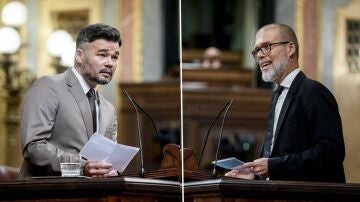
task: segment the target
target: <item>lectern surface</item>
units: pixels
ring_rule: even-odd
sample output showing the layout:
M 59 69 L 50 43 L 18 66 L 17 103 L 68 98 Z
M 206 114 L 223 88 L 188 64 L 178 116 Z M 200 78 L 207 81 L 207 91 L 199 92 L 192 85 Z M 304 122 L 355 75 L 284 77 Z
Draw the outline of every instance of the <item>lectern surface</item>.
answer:
M 186 201 L 195 201 L 199 202 L 204 201 L 237 201 L 241 199 L 241 201 L 360 201 L 360 184 L 327 183 L 305 182 L 275 181 L 245 180 L 231 179 L 214 179 L 212 180 L 207 180 L 190 182 L 184 183 L 185 197 Z
M 93 178 L 72 178 L 52 177 L 48 178 L 44 177 L 44 178 L 10 181 L 0 183 L 0 200 L 5 200 L 48 201 L 171 201 L 181 201 L 181 187 L 179 182 L 163 180 L 149 179 L 130 177 L 118 177 L 97 179 Z

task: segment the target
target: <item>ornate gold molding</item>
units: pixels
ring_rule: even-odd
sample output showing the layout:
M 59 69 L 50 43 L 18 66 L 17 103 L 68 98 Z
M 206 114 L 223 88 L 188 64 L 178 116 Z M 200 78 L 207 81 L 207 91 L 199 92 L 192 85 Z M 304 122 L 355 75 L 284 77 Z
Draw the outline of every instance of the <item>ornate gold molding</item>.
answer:
M 303 41 L 304 33 L 304 26 L 303 28 L 304 22 L 304 12 L 303 14 L 304 6 L 304 1 L 302 0 L 297 0 L 295 4 L 295 29 L 298 38 L 298 42 L 300 49 L 299 61 L 300 69 L 302 68 L 304 63 L 303 60 L 304 60 L 303 55 L 304 55 L 303 53 L 304 49 L 301 47 L 304 47 L 304 39 Z
M 343 124 L 343 131 L 346 148 L 346 157 L 344 163 L 347 182 L 360 182 L 360 174 L 358 170 L 360 162 L 357 154 L 360 152 L 359 146 L 360 142 L 358 136 L 358 125 L 360 114 L 360 105 L 358 101 L 360 96 L 360 73 L 350 73 L 346 59 L 346 53 L 347 33 L 346 23 L 347 19 L 360 20 L 360 14 L 359 10 L 360 6 L 360 0 L 353 0 L 343 7 L 336 8 L 336 21 L 335 46 L 333 64 L 333 69 L 334 87 L 336 99 L 337 99 Z
M 134 79 L 136 81 L 142 81 L 142 67 L 143 63 L 142 44 L 142 23 L 143 25 L 142 18 L 142 0 L 133 0 L 133 14 L 134 18 L 133 23 L 133 52 L 132 56 L 133 56 Z
M 38 58 L 39 64 L 37 70 L 37 76 L 39 77 L 45 75 L 54 74 L 55 72 L 51 65 L 51 59 L 52 59 L 46 49 L 46 40 L 49 35 L 57 28 L 62 28 L 67 25 L 59 24 L 56 19 L 60 15 L 64 15 L 65 13 L 86 12 L 88 13 L 88 23 L 95 23 L 100 21 L 101 17 L 101 0 L 90 0 L 92 1 L 84 0 L 75 0 L 77 1 L 69 0 L 41 0 L 40 3 L 39 27 L 39 34 L 38 38 L 39 44 L 39 53 Z
M 360 20 L 360 15 L 359 11 L 360 5 L 360 0 L 352 0 L 350 3 L 343 7 L 337 8 L 336 11 L 336 25 L 335 40 L 336 38 L 335 44 L 335 48 L 334 55 L 335 53 L 334 62 L 334 71 L 333 73 L 335 77 L 337 77 L 349 74 L 349 70 L 348 65 L 346 61 L 346 43 L 347 39 L 346 34 L 346 20 L 349 19 L 355 19 Z

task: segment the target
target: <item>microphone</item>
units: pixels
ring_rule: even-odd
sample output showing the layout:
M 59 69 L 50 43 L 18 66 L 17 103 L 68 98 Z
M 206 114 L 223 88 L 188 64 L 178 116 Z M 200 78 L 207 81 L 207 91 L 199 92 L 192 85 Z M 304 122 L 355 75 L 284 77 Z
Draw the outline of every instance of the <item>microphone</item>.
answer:
M 234 101 L 235 100 L 231 100 L 227 106 L 226 107 L 223 117 L 221 126 L 220 135 L 218 142 L 215 158 L 215 161 L 213 169 L 212 177 L 215 178 L 217 177 L 216 167 L 218 158 L 218 155 L 220 147 L 220 143 L 222 138 L 223 132 L 223 128 L 226 116 L 229 109 Z
M 150 120 L 155 131 L 157 138 L 158 139 L 159 139 L 159 135 L 158 130 L 155 123 L 153 119 L 148 112 L 145 111 L 137 102 L 132 99 L 131 98 L 130 96 L 124 88 L 124 91 L 126 94 L 131 103 L 134 104 L 133 107 L 136 110 L 134 106 L 134 105 L 147 116 Z
M 218 158 L 219 149 L 220 147 L 220 143 L 222 138 L 223 132 L 223 128 L 226 116 L 229 109 L 234 101 L 232 99 L 226 108 L 225 112 L 224 113 L 222 121 L 221 130 L 220 136 L 218 142 L 217 149 L 215 157 L 215 161 L 212 175 L 214 179 L 215 178 L 217 177 L 216 167 Z
M 233 100 L 232 100 L 228 102 L 224 105 L 224 106 L 218 113 L 211 123 L 210 126 L 207 131 L 205 142 L 204 142 L 200 156 L 200 158 L 198 162 L 198 167 L 200 167 L 201 162 L 203 155 L 207 142 L 209 136 L 213 125 L 215 122 L 219 117 L 222 113 L 228 106 Z
M 137 102 L 133 100 L 126 90 L 124 88 L 124 91 L 127 97 L 131 103 L 136 112 L 137 124 L 138 128 L 139 144 L 140 149 L 141 167 L 141 177 L 144 177 L 145 170 L 144 172 L 143 154 L 142 151 L 143 151 L 142 142 L 142 138 L 141 132 L 139 115 L 138 110 L 139 109 L 149 118 L 155 131 L 158 140 L 159 138 L 159 136 L 157 128 L 154 121 L 150 115 L 150 114 L 145 111 Z
M 136 113 L 137 126 L 138 130 L 139 145 L 140 149 L 140 154 L 141 166 L 141 170 L 140 177 L 144 178 L 144 172 L 145 174 L 144 168 L 143 155 L 142 138 L 140 124 L 140 122 L 138 110 L 135 103 L 125 89 L 124 90 L 124 91 L 127 97 L 131 103 Z

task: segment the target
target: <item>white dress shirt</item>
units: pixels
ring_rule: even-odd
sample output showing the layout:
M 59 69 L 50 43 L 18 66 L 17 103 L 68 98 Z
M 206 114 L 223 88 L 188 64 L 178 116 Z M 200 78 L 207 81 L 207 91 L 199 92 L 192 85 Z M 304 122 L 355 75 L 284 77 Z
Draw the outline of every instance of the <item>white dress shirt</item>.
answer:
M 286 76 L 284 80 L 279 84 L 284 87 L 283 91 L 282 92 L 278 98 L 275 109 L 274 118 L 274 123 L 272 139 L 270 151 L 272 152 L 275 138 L 275 133 L 277 126 L 279 116 L 283 105 L 288 92 L 291 85 L 296 76 L 300 71 L 299 68 L 296 68 L 296 69 Z M 277 85 L 275 89 L 278 87 Z

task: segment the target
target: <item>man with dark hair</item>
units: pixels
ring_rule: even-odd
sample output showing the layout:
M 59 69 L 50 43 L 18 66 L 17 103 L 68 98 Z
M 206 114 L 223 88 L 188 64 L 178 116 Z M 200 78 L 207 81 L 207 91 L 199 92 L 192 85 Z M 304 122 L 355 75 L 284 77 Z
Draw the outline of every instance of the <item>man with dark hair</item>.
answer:
M 226 175 L 233 177 L 253 179 L 287 180 L 304 181 L 345 182 L 343 163 L 345 152 L 341 119 L 335 98 L 327 88 L 318 82 L 307 78 L 298 67 L 299 48 L 295 33 L 289 26 L 282 24 L 270 24 L 261 28 L 256 35 L 255 48 L 252 53 L 262 72 L 262 79 L 267 82 L 274 82 L 276 87 L 271 102 L 268 124 L 260 158 L 244 164 L 241 169 L 229 171 Z
M 93 24 L 83 28 L 77 36 L 74 66 L 63 73 L 52 76 L 45 76 L 36 81 L 28 91 L 24 101 L 21 120 L 21 136 L 24 160 L 19 177 L 22 178 L 36 176 L 60 175 L 60 168 L 59 157 L 67 153 L 78 154 L 95 131 L 114 141 L 117 139 L 117 125 L 116 112 L 112 104 L 94 90 L 98 84 L 106 84 L 110 82 L 116 69 L 121 43 L 120 34 L 116 28 L 103 24 Z M 110 163 L 103 162 L 83 161 L 82 166 L 83 175 L 94 177 L 105 177 L 117 174 Z

